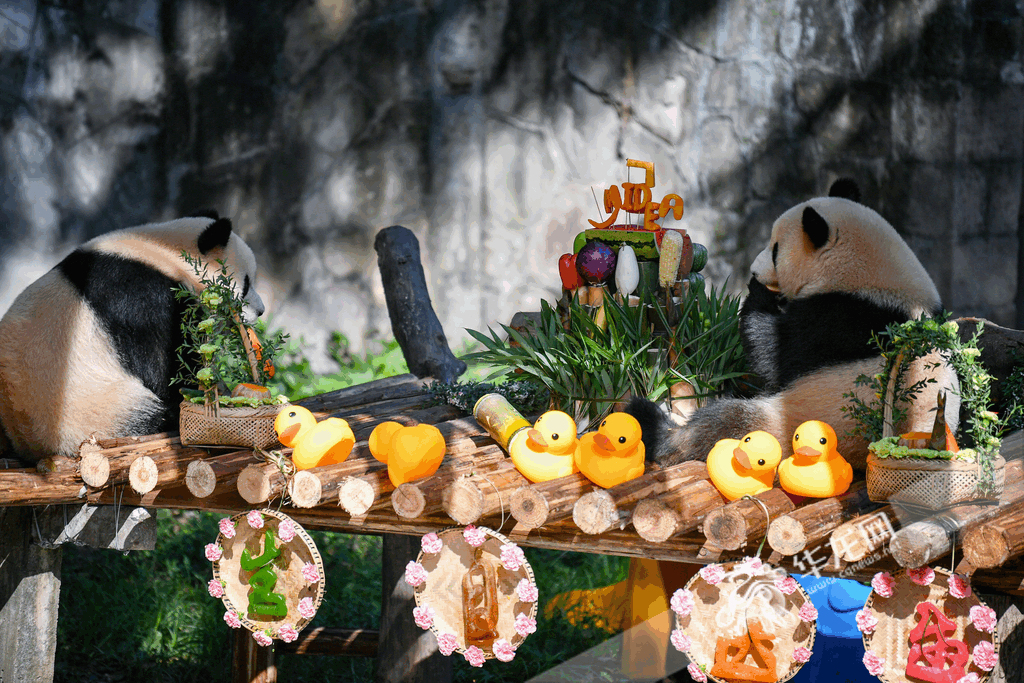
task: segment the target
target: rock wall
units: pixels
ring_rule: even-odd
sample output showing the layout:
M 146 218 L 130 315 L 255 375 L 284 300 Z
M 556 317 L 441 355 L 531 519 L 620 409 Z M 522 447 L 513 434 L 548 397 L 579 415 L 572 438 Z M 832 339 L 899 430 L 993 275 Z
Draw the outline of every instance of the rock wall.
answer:
M 402 223 L 418 235 L 435 308 L 454 347 L 465 337 L 463 327 L 484 328 L 558 294 L 556 259 L 597 212 L 593 191 L 624 180 L 626 157 L 657 162 L 657 194 L 674 190 L 687 201 L 683 224 L 711 250 L 710 277 L 739 292 L 777 214 L 847 174 L 858 179 L 866 199 L 903 233 L 934 277 L 948 309 L 1022 326 L 1021 207 L 1024 110 L 1021 7 L 1011 0 L 640 0 L 625 2 L 513 0 L 137 0 L 56 2 L 8 0 L 0 18 L 0 307 L 77 243 L 107 230 L 211 207 L 232 216 L 260 258 L 272 320 L 321 350 L 333 329 L 356 342 L 390 330 L 372 243 L 379 228 Z

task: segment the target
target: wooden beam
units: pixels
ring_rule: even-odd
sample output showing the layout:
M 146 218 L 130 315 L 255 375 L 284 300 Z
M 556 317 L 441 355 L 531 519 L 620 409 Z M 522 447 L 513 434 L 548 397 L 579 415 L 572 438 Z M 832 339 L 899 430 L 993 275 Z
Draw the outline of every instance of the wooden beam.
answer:
M 378 653 L 379 630 L 316 627 L 303 630 L 296 641 L 289 643 L 277 643 L 276 654 L 302 654 L 327 656 L 376 657 Z

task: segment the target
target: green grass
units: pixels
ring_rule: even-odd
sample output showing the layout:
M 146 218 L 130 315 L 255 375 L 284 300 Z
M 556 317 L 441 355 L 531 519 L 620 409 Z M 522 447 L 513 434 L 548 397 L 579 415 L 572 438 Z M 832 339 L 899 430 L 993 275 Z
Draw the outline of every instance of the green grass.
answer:
M 209 596 L 205 586 L 213 575 L 202 548 L 216 537 L 220 514 L 159 510 L 156 550 L 122 554 L 114 551 L 64 545 L 55 681 L 72 683 L 138 681 L 150 683 L 229 680 L 230 630 L 223 622 L 223 603 Z M 540 592 L 538 631 L 526 640 L 512 663 L 488 662 L 481 670 L 470 667 L 460 656 L 453 656 L 455 681 L 522 681 L 538 674 L 607 639 L 604 631 L 573 626 L 560 616 L 545 620 L 542 606 L 561 591 L 609 585 L 625 578 L 628 566 L 627 558 L 530 549 L 525 553 L 534 570 Z M 381 538 L 313 531 L 312 535 L 325 562 L 327 593 L 311 626 L 377 629 L 379 625 L 381 592 Z M 288 364 L 279 365 L 278 380 L 291 396 L 309 395 L 408 371 L 396 343 L 385 342 L 381 354 L 352 355 L 342 335 L 336 335 L 334 355 L 340 370 L 325 378 L 313 375 L 298 343 L 291 346 Z M 365 658 L 301 656 L 278 657 L 279 680 L 285 682 L 372 681 L 373 660 Z M 487 375 L 489 368 L 473 367 L 462 379 L 478 379 Z M 472 349 L 459 349 L 460 356 Z

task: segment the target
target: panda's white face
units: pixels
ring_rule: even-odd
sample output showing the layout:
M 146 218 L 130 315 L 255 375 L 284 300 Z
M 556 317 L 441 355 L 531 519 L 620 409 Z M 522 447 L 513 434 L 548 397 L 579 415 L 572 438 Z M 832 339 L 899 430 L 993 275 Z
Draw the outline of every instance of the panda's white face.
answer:
M 248 245 L 238 237 L 233 234 L 226 249 L 232 256 L 226 261 L 235 288 L 243 302 L 242 318 L 245 325 L 252 325 L 265 311 L 265 306 L 256 289 L 256 263 L 254 255 Z

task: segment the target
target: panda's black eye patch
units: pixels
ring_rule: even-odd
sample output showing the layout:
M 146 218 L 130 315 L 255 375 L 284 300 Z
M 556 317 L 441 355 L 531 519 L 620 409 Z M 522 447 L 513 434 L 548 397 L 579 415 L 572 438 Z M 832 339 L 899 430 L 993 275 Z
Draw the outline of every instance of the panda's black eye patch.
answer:
M 773 245 L 772 252 L 772 256 L 773 266 L 777 266 L 777 260 L 779 247 L 779 243 L 777 242 Z
M 242 298 L 245 298 L 250 288 L 250 279 L 248 275 L 244 277 L 242 293 L 241 294 Z

